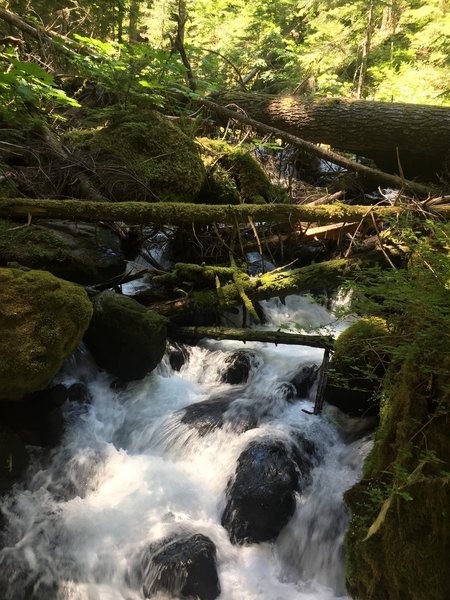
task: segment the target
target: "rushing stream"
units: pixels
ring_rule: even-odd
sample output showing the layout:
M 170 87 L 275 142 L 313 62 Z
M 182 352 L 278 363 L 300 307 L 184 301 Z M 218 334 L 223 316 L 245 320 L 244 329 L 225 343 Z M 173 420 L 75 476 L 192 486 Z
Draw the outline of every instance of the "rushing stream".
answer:
M 92 400 L 90 405 L 70 405 L 66 410 L 68 424 L 62 444 L 49 455 L 36 449 L 26 486 L 16 488 L 2 504 L 7 528 L 6 546 L 0 553 L 0 576 L 2 600 L 126 600 L 143 599 L 142 588 L 134 584 L 130 574 L 139 554 L 148 544 L 182 530 L 206 535 L 215 543 L 222 600 L 334 600 L 344 598 L 342 544 L 347 519 L 341 496 L 357 479 L 370 439 L 343 438 L 329 418 L 305 413 L 302 408 L 311 410 L 311 400 L 291 400 L 289 382 L 301 367 L 321 363 L 322 351 L 305 347 L 207 341 L 188 350 L 187 360 L 178 373 L 172 369 L 166 356 L 159 368 L 144 380 L 121 388 L 107 375 L 98 372 L 85 351 L 80 350 L 69 360 L 61 380 L 68 383 L 81 381 L 88 385 Z M 314 466 L 310 485 L 297 497 L 295 513 L 275 542 L 233 546 L 221 522 L 228 480 L 233 476 L 240 453 L 254 440 L 269 439 L 288 440 L 299 433 L 313 443 L 320 458 Z M 235 400 L 228 425 L 203 435 L 182 421 L 180 409 L 218 394 L 232 394 Z M 324 325 L 332 319 L 325 309 L 298 297 L 289 297 L 285 306 L 277 301 L 263 303 L 272 328 L 288 321 Z M 221 382 L 227 356 L 237 349 L 252 350 L 253 362 L 248 382 L 240 387 Z M 257 426 L 246 431 L 232 425 L 250 413 Z M 168 597 L 160 592 L 154 598 L 161 600 Z

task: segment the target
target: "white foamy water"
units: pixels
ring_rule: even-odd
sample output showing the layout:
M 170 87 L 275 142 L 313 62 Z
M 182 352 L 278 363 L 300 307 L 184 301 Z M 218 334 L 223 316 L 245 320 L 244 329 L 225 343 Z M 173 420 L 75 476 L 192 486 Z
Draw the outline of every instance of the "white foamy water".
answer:
M 347 445 L 325 416 L 311 416 L 301 410 L 313 408 L 309 400 L 288 401 L 285 386 L 301 367 L 321 363 L 322 350 L 303 347 L 249 343 L 208 341 L 190 349 L 188 359 L 179 373 L 172 370 L 166 357 L 156 372 L 120 391 L 111 388 L 111 378 L 93 369 L 86 353 L 71 361 L 64 379 L 69 382 L 84 380 L 94 400 L 89 407 L 67 407 L 68 428 L 62 444 L 48 459 L 38 454 L 26 486 L 16 488 L 1 507 L 9 525 L 5 547 L 0 553 L 0 581 L 8 582 L 0 597 L 5 600 L 132 600 L 144 598 L 141 588 L 131 585 L 129 573 L 145 548 L 151 543 L 179 531 L 205 534 L 215 543 L 222 600 L 336 600 L 344 597 L 342 543 L 347 519 L 341 496 L 356 480 L 370 442 L 364 439 Z M 321 459 L 312 471 L 312 483 L 297 499 L 296 512 L 275 542 L 237 546 L 230 543 L 227 532 L 220 524 L 225 502 L 225 486 L 235 470 L 237 458 L 251 440 L 270 439 L 289 440 L 300 433 L 315 444 Z M 258 426 L 240 434 L 228 426 L 200 437 L 197 431 L 182 423 L 179 410 L 188 405 L 233 391 L 235 417 L 251 414 Z M 239 348 L 254 352 L 248 384 L 234 387 L 221 381 L 226 357 Z M 321 308 L 310 304 L 309 312 L 303 299 L 288 298 L 290 315 L 308 314 L 309 323 L 332 325 L 332 317 Z M 277 328 L 283 316 L 275 301 L 264 308 Z M 160 593 L 156 600 L 169 598 Z

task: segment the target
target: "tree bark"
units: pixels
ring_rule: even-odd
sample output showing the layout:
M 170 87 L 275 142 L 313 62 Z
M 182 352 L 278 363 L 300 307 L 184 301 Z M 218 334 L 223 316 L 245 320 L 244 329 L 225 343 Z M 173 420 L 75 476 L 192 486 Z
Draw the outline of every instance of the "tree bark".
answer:
M 450 108 L 446 107 L 383 102 L 355 101 L 333 98 L 317 98 L 313 99 L 293 96 L 274 96 L 234 92 L 215 97 L 215 102 L 224 106 L 231 104 L 241 107 L 250 117 L 314 143 L 324 143 L 336 148 L 364 156 L 378 156 L 382 154 L 396 162 L 397 147 L 401 162 L 414 156 L 435 159 L 435 171 L 442 160 L 450 151 Z
M 169 329 L 169 337 L 183 341 L 197 341 L 205 337 L 207 337 L 218 340 L 255 341 L 265 343 L 283 344 L 292 345 L 302 345 L 317 348 L 332 349 L 334 341 L 332 337 L 328 336 L 295 334 L 281 331 L 270 331 L 241 328 L 207 327 L 177 327 L 171 326 Z
M 357 173 L 373 185 L 381 185 L 388 186 L 400 189 L 405 189 L 415 194 L 420 197 L 427 197 L 430 192 L 430 187 L 405 179 L 401 170 L 401 177 L 372 168 L 329 150 L 318 146 L 313 143 L 293 135 L 275 127 L 270 126 L 236 111 L 223 107 L 208 100 L 200 99 L 199 103 L 211 109 L 217 113 L 251 126 L 256 130 L 280 138 L 284 141 L 292 144 L 311 154 L 332 162 L 343 167 L 348 171 Z
M 1 198 L 0 203 L 0 217 L 25 217 L 67 219 L 77 221 L 120 221 L 130 224 L 164 224 L 180 225 L 193 223 L 203 225 L 218 223 L 229 224 L 248 223 L 249 216 L 255 222 L 282 222 L 293 224 L 298 221 L 321 224 L 351 222 L 374 218 L 394 217 L 412 210 L 417 210 L 418 205 L 388 206 L 369 206 L 347 205 L 340 203 L 313 206 L 305 205 L 272 204 L 258 205 L 247 204 L 237 205 L 209 205 L 182 203 L 151 203 L 131 201 L 127 202 L 96 202 L 85 200 L 63 200 L 8 198 Z M 428 210 L 425 203 L 423 206 L 427 216 L 436 216 L 446 220 L 450 220 L 450 204 L 434 205 Z

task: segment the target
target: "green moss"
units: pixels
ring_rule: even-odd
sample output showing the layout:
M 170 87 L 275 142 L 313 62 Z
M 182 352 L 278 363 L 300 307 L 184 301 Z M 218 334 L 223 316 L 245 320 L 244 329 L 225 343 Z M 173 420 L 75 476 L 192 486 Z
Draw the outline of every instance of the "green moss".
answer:
M 56 235 L 47 228 L 36 225 L 24 226 L 20 226 L 16 223 L 4 220 L 0 220 L 0 265 L 4 265 L 8 262 L 14 261 L 20 264 L 31 268 L 44 267 L 48 263 L 67 261 L 69 257 L 69 246 Z
M 371 387 L 370 380 L 379 381 L 380 377 L 379 371 L 386 359 L 386 355 L 391 336 L 386 320 L 379 317 L 367 317 L 359 320 L 348 327 L 336 340 L 332 363 L 333 372 L 332 377 L 336 382 L 341 379 L 341 383 L 348 384 L 350 379 L 361 380 L 361 385 L 365 387 L 363 379 Z
M 87 224 L 79 224 L 75 226 L 69 222 L 53 222 L 52 227 L 36 225 L 20 225 L 10 221 L 0 220 L 0 266 L 5 266 L 9 263 L 16 263 L 22 266 L 48 271 L 65 279 L 85 285 L 89 285 L 105 281 L 124 272 L 125 264 L 121 251 L 119 239 L 112 231 L 104 227 Z
M 126 381 L 141 379 L 158 365 L 164 353 L 166 345 L 166 318 L 147 309 L 132 299 L 106 290 L 94 298 L 94 315 L 85 339 L 98 364 L 109 372 Z
M 352 597 L 368 600 L 402 600 L 406 598 L 413 600 L 445 600 L 450 597 L 450 492 L 450 447 L 448 423 L 450 412 L 450 394 L 449 359 L 442 356 L 439 375 L 430 389 L 430 378 L 417 362 L 414 347 L 401 365 L 392 365 L 384 383 L 381 419 L 374 447 L 364 465 L 364 479 L 345 495 L 351 514 L 351 521 L 346 537 L 347 587 Z M 367 539 L 369 531 L 386 502 L 389 506 L 376 533 Z
M 127 199 L 153 201 L 193 201 L 197 196 L 204 181 L 205 173 L 196 145 L 179 128 L 157 112 L 141 110 L 138 115 L 132 113 L 113 120 L 105 126 L 84 130 L 74 130 L 65 134 L 65 142 L 80 154 L 92 170 L 92 160 L 97 178 L 96 186 L 109 198 L 116 201 Z
M 0 329 L 2 333 L 0 340 L 0 394 L 3 399 L 16 400 L 28 393 L 45 388 L 61 368 L 63 361 L 78 345 L 89 323 L 92 313 L 92 307 L 84 289 L 76 285 L 59 279 L 44 271 L 24 271 L 17 269 L 2 269 L 0 271 Z
M 208 171 L 207 181 L 201 192 L 201 201 L 208 203 L 222 203 L 235 204 L 241 202 L 257 204 L 263 204 L 267 202 L 284 202 L 287 198 L 286 191 L 281 186 L 272 184 L 262 168 L 247 147 L 239 147 L 235 148 L 221 140 L 211 140 L 207 138 L 198 138 L 201 146 L 204 163 Z

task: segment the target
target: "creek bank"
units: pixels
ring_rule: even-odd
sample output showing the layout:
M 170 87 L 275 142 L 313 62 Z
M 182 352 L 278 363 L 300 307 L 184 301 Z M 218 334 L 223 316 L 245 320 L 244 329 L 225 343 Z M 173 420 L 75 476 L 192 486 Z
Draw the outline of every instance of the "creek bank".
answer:
M 2 196 L 18 195 L 27 197 L 66 198 L 84 198 L 97 201 L 121 201 L 128 198 L 149 202 L 172 201 L 195 202 L 205 178 L 205 170 L 196 144 L 182 130 L 163 115 L 155 111 L 130 107 L 126 112 L 116 107 L 107 111 L 75 111 L 76 116 L 64 123 L 65 130 L 59 136 L 42 121 L 24 118 L 20 130 L 14 129 L 8 123 L 4 124 L 4 138 L 7 142 L 0 150 L 0 163 L 9 178 L 0 187 Z M 11 144 L 15 144 L 15 150 L 11 151 Z
M 58 277 L 84 285 L 91 285 L 104 282 L 124 273 L 126 265 L 119 238 L 113 231 L 103 226 L 84 223 L 75 223 L 68 221 L 39 221 L 38 225 L 32 224 L 25 227 L 11 221 L 0 220 L 0 265 L 5 266 L 9 263 L 16 263 L 21 266 L 50 272 Z

